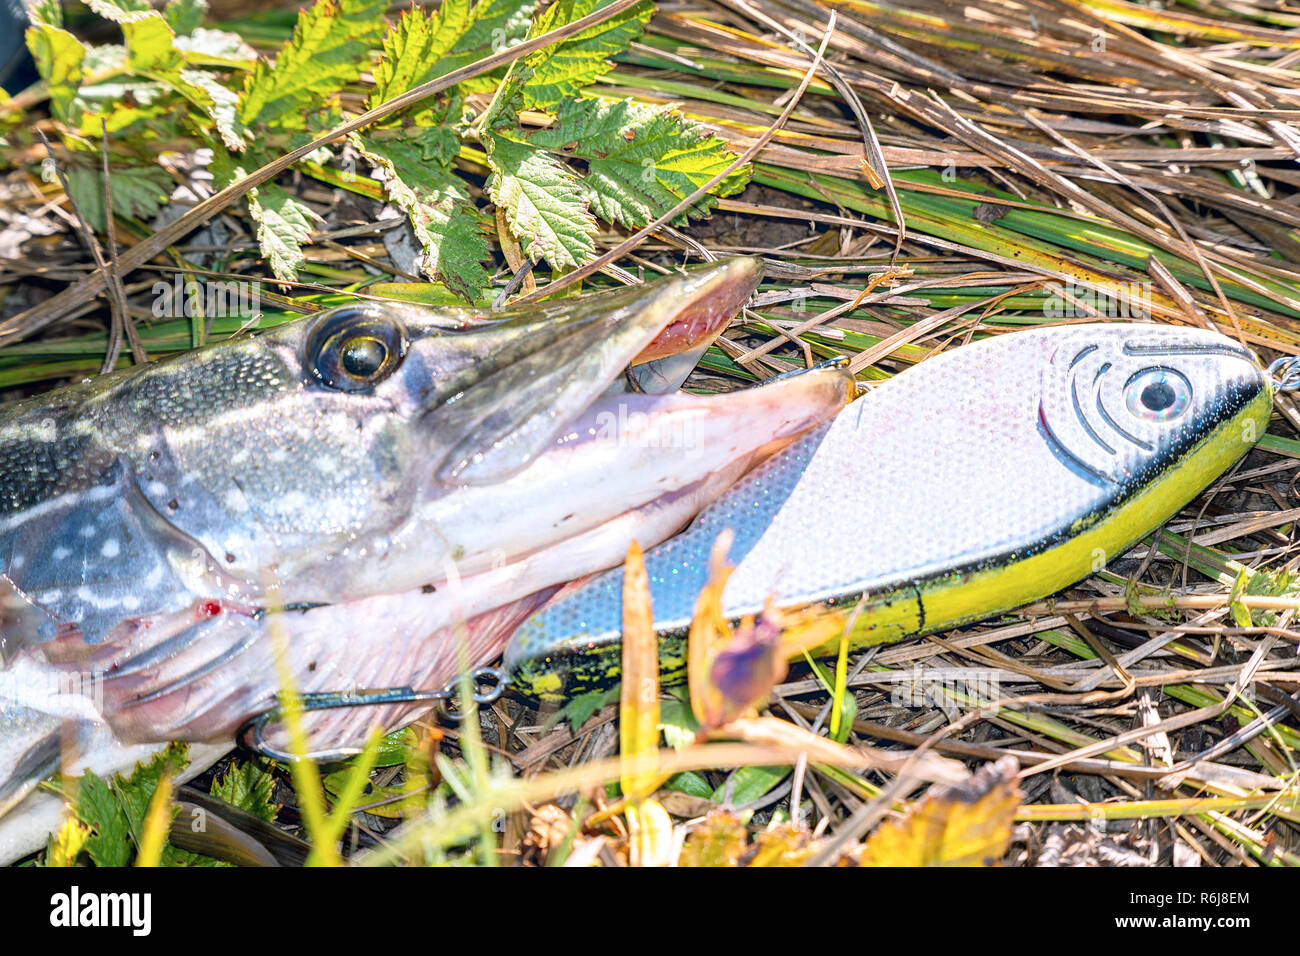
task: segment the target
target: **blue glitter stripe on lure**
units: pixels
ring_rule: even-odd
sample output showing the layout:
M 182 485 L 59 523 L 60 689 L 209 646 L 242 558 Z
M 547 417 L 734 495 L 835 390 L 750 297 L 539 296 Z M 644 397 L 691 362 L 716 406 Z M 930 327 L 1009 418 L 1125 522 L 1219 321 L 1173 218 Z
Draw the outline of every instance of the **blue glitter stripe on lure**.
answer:
M 655 602 L 656 629 L 664 632 L 688 628 L 698 594 L 708 582 L 710 557 L 717 535 L 727 527 L 735 532 L 727 560 L 738 564 L 759 541 L 796 486 L 829 428 L 827 423 L 804 436 L 779 455 L 760 466 L 745 482 L 751 494 L 744 496 L 728 495 L 701 513 L 685 532 L 646 554 L 646 568 Z M 602 574 L 573 595 L 563 598 L 533 616 L 518 629 L 507 650 L 504 669 L 513 674 L 518 663 L 542 653 L 594 644 L 614 644 L 621 638 L 623 571 L 621 567 Z

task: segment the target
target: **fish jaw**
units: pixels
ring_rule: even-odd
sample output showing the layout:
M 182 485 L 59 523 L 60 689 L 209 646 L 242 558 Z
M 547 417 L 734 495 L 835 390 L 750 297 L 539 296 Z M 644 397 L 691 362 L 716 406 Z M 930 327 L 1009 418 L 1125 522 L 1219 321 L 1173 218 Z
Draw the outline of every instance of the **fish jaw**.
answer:
M 712 339 L 752 294 L 762 276 L 761 259 L 740 258 L 695 268 L 682 275 L 579 300 L 561 312 L 553 307 L 540 317 L 529 312 L 480 333 L 494 355 L 450 376 L 435 376 L 436 399 L 420 422 L 440 460 L 435 466 L 434 479 L 442 486 L 493 484 L 524 470 L 556 440 L 629 366 L 691 349 Z M 428 339 L 428 364 L 438 366 L 449 339 Z M 499 366 L 495 360 L 502 352 L 513 360 Z
M 522 472 L 492 486 L 464 486 L 430 499 L 413 517 L 407 536 L 423 543 L 426 556 L 436 548 L 464 574 L 474 574 L 560 544 L 629 513 L 654 506 L 721 473 L 747 470 L 756 461 L 837 413 L 852 397 L 851 376 L 839 369 L 815 369 L 767 386 L 718 395 L 622 395 L 601 397 L 559 437 L 553 447 Z M 401 576 L 397 569 L 387 569 L 389 581 Z

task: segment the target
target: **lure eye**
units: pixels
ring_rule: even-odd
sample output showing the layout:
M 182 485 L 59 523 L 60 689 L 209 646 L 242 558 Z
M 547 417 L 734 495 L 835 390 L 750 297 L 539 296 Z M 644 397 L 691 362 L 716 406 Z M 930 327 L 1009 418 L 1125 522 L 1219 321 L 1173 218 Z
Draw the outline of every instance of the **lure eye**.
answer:
M 346 309 L 331 313 L 308 336 L 306 366 L 317 380 L 331 388 L 347 392 L 365 391 L 389 376 L 400 366 L 405 353 L 406 339 L 403 328 L 395 322 L 364 310 Z
M 1154 422 L 1168 422 L 1181 417 L 1190 405 L 1192 388 L 1189 381 L 1179 372 L 1166 368 L 1151 368 L 1134 375 L 1125 387 L 1125 401 L 1129 412 L 1139 419 Z

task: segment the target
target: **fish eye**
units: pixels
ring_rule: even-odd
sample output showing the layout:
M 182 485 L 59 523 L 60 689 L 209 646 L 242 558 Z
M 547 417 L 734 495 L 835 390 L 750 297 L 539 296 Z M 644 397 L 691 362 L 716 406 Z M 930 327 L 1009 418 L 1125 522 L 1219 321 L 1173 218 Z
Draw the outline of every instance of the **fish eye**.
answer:
M 308 335 L 305 364 L 315 378 L 328 387 L 347 392 L 357 392 L 369 389 L 392 374 L 400 365 L 405 354 L 406 340 L 404 330 L 397 323 L 362 309 L 343 309 L 332 313 L 323 319 Z
M 387 357 L 387 347 L 382 341 L 372 335 L 355 335 L 346 340 L 340 348 L 340 361 L 343 368 L 348 374 L 356 378 L 369 379 L 381 370 Z
M 1158 367 L 1147 369 L 1134 375 L 1125 386 L 1125 402 L 1130 413 L 1140 419 L 1153 422 L 1166 422 L 1175 420 L 1184 414 L 1191 402 L 1191 385 L 1184 375 L 1172 369 Z

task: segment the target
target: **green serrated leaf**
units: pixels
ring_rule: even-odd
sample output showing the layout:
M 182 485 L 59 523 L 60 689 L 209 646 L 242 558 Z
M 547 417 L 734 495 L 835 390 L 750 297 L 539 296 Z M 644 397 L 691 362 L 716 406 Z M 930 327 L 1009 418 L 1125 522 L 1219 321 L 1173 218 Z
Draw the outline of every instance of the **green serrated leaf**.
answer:
M 101 44 L 86 47 L 84 60 L 82 66 L 83 72 L 89 79 L 102 74 L 124 72 L 126 68 L 127 56 L 127 51 L 125 46 L 121 44 Z
M 92 832 L 73 815 L 65 817 L 58 831 L 48 838 L 44 866 L 64 868 L 74 866 L 79 856 L 86 847 L 87 842 Z
M 249 192 L 249 209 L 257 225 L 257 234 L 262 255 L 268 262 L 274 274 L 280 279 L 293 280 L 305 260 L 301 246 L 310 238 L 314 216 L 309 208 L 297 200 L 282 188 L 271 182 Z
M 578 95 L 581 90 L 613 68 L 610 58 L 626 50 L 640 35 L 654 12 L 654 4 L 645 0 L 621 12 L 529 57 L 526 64 L 528 76 L 523 86 L 526 108 L 551 109 Z M 612 0 L 557 0 L 539 18 L 531 35 L 538 36 L 579 19 L 608 4 Z
M 138 848 L 151 801 L 163 776 L 174 777 L 189 764 L 188 744 L 173 743 L 157 753 L 148 763 L 139 763 L 129 777 L 118 775 L 113 779 L 112 790 L 118 806 L 125 817 L 134 843 Z
M 555 126 L 534 133 L 529 142 L 587 161 L 588 170 L 582 184 L 593 211 L 608 222 L 638 228 L 659 217 L 722 171 L 736 159 L 724 142 L 669 109 L 631 102 L 588 99 L 566 101 L 559 111 Z M 705 214 L 715 201 L 712 197 L 736 194 L 747 186 L 751 172 L 746 167 L 730 175 L 675 222 L 682 225 L 688 216 Z
M 111 137 L 136 124 L 148 121 L 154 130 L 169 135 L 182 136 L 186 133 L 177 121 L 176 114 L 161 106 L 151 106 L 140 108 L 110 108 L 103 112 L 86 107 L 90 106 L 80 95 L 74 103 L 73 112 L 77 117 L 77 124 L 72 127 L 80 135 L 89 139 L 98 140 L 104 128 Z
M 86 6 L 100 16 L 119 24 L 152 16 L 153 12 L 148 0 L 85 0 Z
M 76 93 L 83 75 L 83 62 L 86 56 L 86 49 L 78 39 L 66 30 L 43 24 L 36 24 L 26 31 L 27 45 L 35 61 L 39 74 L 47 85 L 51 103 L 51 111 L 56 118 L 67 120 L 69 116 L 68 107 Z
M 539 4 L 538 0 L 482 0 L 474 5 L 470 16 L 471 24 L 445 57 L 438 64 L 432 75 L 444 75 L 520 41 L 528 35 L 532 17 Z M 503 67 L 495 71 L 463 82 L 456 88 L 464 93 L 493 92 L 507 68 Z
M 319 0 L 316 4 L 300 13 L 291 38 L 278 53 L 273 64 L 259 63 L 247 80 L 240 106 L 239 119 L 248 127 L 258 124 L 299 130 L 308 128 L 309 117 L 321 112 L 323 102 L 333 97 L 347 84 L 356 81 L 367 66 L 369 49 L 379 44 L 386 24 L 383 15 L 387 5 L 383 0 Z
M 121 25 L 128 53 L 127 65 L 132 71 L 167 75 L 175 73 L 183 63 L 182 57 L 174 42 L 175 35 L 171 27 L 159 14 L 152 14 L 125 22 Z
M 471 23 L 470 0 L 446 0 L 437 12 L 427 12 L 417 7 L 406 12 L 384 38 L 382 56 L 374 71 L 375 86 L 367 105 L 371 108 L 445 73 L 440 62 L 463 36 Z M 423 125 L 417 116 L 416 123 Z
M 129 865 L 133 852 L 129 823 L 119 807 L 110 787 L 101 779 L 88 771 L 79 779 L 76 812 L 79 819 L 94 832 L 85 841 L 85 850 L 95 865 L 105 867 L 121 867 Z
M 117 774 L 109 784 L 88 770 L 76 783 L 76 817 L 93 832 L 84 841 L 85 852 L 97 866 L 122 867 L 129 864 L 138 846 L 150 803 L 161 779 L 166 775 L 174 778 L 188 763 L 188 745 L 172 743 L 156 753 L 148 763 L 138 763 L 128 778 Z
M 112 192 L 114 215 L 126 218 L 149 219 L 157 213 L 174 184 L 167 172 L 156 165 L 137 168 L 111 171 L 109 181 Z M 67 171 L 69 191 L 79 210 L 94 230 L 102 232 L 106 226 L 105 190 L 101 169 L 76 166 Z
M 38 25 L 45 25 L 58 28 L 63 26 L 64 21 L 61 0 L 37 0 L 28 5 L 28 13 L 31 23 Z
M 166 19 L 177 35 L 186 35 L 191 34 L 201 26 L 202 20 L 207 8 L 207 0 L 168 0 L 163 11 Z
M 149 79 L 130 75 L 127 49 L 124 45 L 111 44 L 87 47 L 81 69 L 83 83 L 70 101 L 63 119 L 81 135 L 98 140 L 101 134 L 101 123 L 106 125 L 109 133 L 118 133 L 138 122 L 151 120 L 150 137 L 184 136 L 181 120 L 187 115 L 186 111 L 176 109 L 168 88 L 160 79 Z M 97 82 L 86 82 L 95 77 L 104 77 Z
M 548 153 L 498 130 L 482 134 L 493 173 L 488 185 L 492 201 L 505 211 L 511 230 L 520 241 L 525 255 L 534 260 L 546 259 L 556 268 L 579 265 L 594 253 L 595 221 L 588 212 L 585 193 L 575 176 Z
M 188 35 L 178 35 L 175 39 L 175 45 L 181 52 L 186 62 L 192 65 L 202 65 L 252 70 L 256 64 L 257 52 L 236 34 L 224 31 L 201 28 Z
M 241 149 L 245 148 L 247 129 L 237 120 L 238 96 L 214 75 L 204 70 L 194 69 L 183 69 L 179 74 L 180 81 L 189 85 L 194 98 L 203 104 L 207 114 L 212 121 L 228 149 Z
M 274 822 L 281 805 L 272 802 L 275 785 L 274 778 L 256 763 L 250 761 L 230 766 L 224 775 L 215 781 L 211 789 L 212 795 L 267 822 Z
M 362 151 L 386 170 L 384 185 L 388 197 L 407 214 L 424 253 L 420 265 L 423 272 L 469 302 L 476 301 L 492 279 L 481 263 L 489 257 L 489 248 L 480 230 L 477 211 L 463 183 L 452 171 L 449 157 L 455 153 L 458 144 L 454 133 L 445 129 L 427 129 L 416 139 L 398 139 L 378 141 L 368 137 L 358 137 L 357 142 Z
M 231 867 L 233 864 L 190 851 L 179 848 L 167 843 L 163 848 L 160 859 L 160 867 Z

